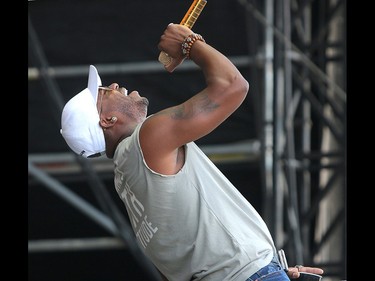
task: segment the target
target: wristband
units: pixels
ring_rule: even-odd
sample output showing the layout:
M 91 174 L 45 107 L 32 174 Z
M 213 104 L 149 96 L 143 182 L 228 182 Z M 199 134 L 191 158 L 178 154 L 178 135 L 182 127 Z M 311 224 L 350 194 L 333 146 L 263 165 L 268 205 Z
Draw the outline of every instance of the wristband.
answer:
M 185 58 L 188 59 L 190 58 L 190 52 L 193 45 L 197 40 L 199 40 L 203 42 L 206 42 L 200 34 L 192 33 L 186 37 L 182 43 L 181 48 L 182 48 L 182 52 Z

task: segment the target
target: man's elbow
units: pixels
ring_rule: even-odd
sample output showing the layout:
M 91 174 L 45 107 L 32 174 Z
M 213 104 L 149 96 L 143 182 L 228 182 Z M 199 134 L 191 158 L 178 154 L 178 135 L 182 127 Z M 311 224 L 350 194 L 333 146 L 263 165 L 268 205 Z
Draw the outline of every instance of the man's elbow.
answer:
M 243 89 L 242 91 L 244 95 L 244 97 L 248 94 L 249 90 L 249 83 L 246 79 L 242 77 L 242 89 Z
M 236 93 L 234 94 L 240 96 L 241 96 L 243 100 L 247 95 L 249 90 L 249 83 L 242 75 L 238 75 L 233 81 L 232 89 L 234 89 Z

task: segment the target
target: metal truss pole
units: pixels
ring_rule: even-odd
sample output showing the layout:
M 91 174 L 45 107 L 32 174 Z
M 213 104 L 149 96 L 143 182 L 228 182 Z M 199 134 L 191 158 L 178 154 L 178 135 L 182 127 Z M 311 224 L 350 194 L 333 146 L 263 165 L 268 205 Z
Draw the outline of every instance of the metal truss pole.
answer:
M 346 163 L 346 96 L 345 87 L 346 63 L 345 32 L 346 0 L 298 1 L 294 0 L 272 1 L 255 1 L 238 0 L 257 21 L 264 25 L 263 46 L 261 41 L 256 48 L 264 52 L 263 76 L 262 87 L 258 85 L 259 95 L 263 97 L 262 120 L 258 125 L 262 149 L 262 179 L 264 194 L 262 211 L 278 247 L 286 247 L 287 258 L 292 263 L 309 264 L 323 267 L 325 271 L 325 279 L 334 278 L 346 279 L 346 179 L 345 175 Z M 264 10 L 264 15 L 259 10 Z

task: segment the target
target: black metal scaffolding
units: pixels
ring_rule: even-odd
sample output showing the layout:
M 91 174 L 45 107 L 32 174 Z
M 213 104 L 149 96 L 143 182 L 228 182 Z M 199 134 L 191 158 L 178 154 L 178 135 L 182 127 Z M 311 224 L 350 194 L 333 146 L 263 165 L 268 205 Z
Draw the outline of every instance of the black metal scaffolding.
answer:
M 326 268 L 325 276 L 342 279 L 346 277 L 346 107 L 346 1 L 266 1 L 239 1 L 248 11 L 248 28 L 251 56 L 261 58 L 263 63 L 256 64 L 257 85 L 263 85 L 263 91 L 259 91 L 258 132 L 262 150 L 261 162 L 263 174 L 263 212 L 279 248 L 284 248 L 292 264 L 312 264 Z M 252 39 L 260 33 L 264 36 L 258 41 Z

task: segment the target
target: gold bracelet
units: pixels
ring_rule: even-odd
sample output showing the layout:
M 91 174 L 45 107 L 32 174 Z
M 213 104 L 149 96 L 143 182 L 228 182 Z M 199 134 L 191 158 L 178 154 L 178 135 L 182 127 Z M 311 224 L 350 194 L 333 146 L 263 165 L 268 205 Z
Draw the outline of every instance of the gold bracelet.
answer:
M 189 59 L 190 57 L 190 52 L 193 45 L 197 40 L 201 40 L 199 41 L 206 42 L 200 34 L 192 33 L 185 38 L 181 46 L 183 55 L 184 55 L 186 59 Z

